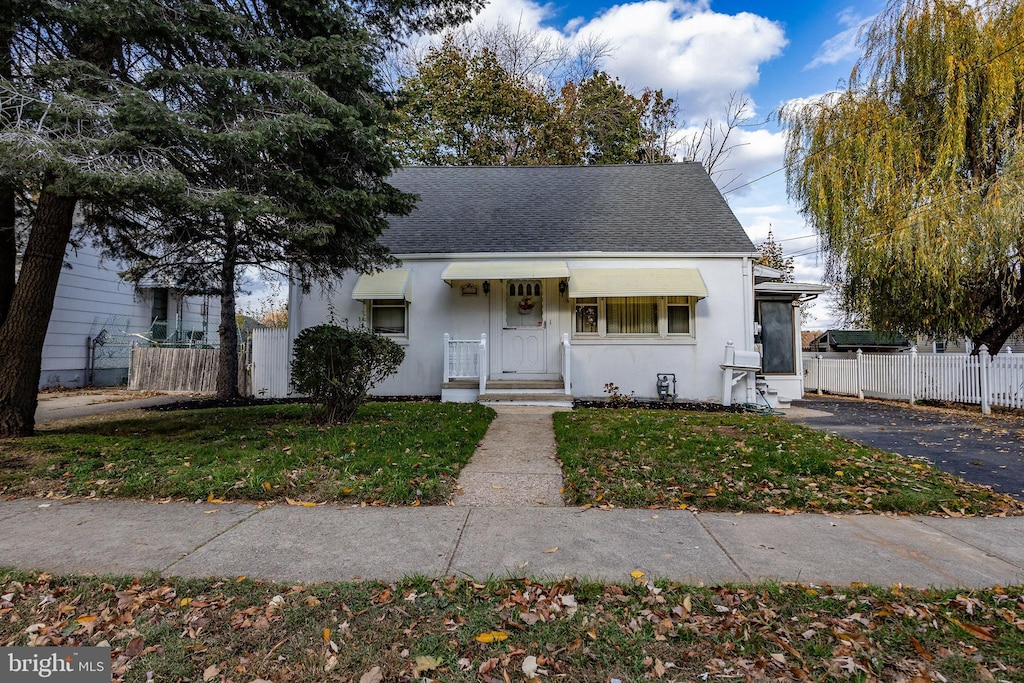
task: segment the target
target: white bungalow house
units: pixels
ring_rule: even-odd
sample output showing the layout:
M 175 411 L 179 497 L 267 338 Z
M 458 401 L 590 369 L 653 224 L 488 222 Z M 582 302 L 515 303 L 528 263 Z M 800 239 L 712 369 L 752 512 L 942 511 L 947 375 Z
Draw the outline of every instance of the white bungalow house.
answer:
M 381 240 L 400 261 L 400 266 L 377 274 L 347 276 L 332 290 L 289 288 L 290 340 L 303 328 L 329 321 L 364 324 L 406 346 L 406 357 L 398 372 L 373 391 L 387 396 L 436 396 L 455 401 L 565 402 L 575 398 L 607 398 L 610 392 L 646 399 L 676 396 L 680 401 L 756 401 L 751 368 L 759 364 L 755 333 L 765 354 L 768 387 L 784 398 L 800 398 L 803 384 L 798 315 L 794 316 L 794 302 L 821 291 L 822 286 L 772 283 L 773 271 L 753 269 L 757 251 L 704 169 L 697 163 L 571 167 L 411 167 L 398 171 L 389 182 L 420 197 L 410 216 L 392 218 Z

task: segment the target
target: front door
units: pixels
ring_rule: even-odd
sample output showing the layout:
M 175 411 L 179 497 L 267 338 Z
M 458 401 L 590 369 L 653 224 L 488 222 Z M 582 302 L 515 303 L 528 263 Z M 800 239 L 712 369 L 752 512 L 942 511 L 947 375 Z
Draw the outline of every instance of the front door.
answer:
M 543 282 L 539 280 L 509 280 L 504 282 L 504 323 L 502 335 L 502 373 L 542 374 L 547 371 L 546 328 L 544 314 Z

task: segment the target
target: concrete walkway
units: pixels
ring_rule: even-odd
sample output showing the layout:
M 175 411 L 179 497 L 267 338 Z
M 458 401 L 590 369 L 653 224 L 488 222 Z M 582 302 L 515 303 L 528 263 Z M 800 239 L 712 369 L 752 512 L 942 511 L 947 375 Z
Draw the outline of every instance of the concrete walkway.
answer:
M 35 418 L 36 424 L 101 415 L 171 403 L 191 397 L 191 394 L 155 394 L 144 392 L 136 392 L 123 389 L 112 389 L 108 390 L 39 393 Z
M 505 406 L 493 406 L 497 414 L 467 466 L 463 468 L 458 480 L 459 488 L 455 501 L 455 506 L 494 507 L 562 507 L 562 473 L 556 450 L 552 421 L 554 408 L 527 406 Z
M 839 584 L 856 581 L 885 585 L 986 587 L 1024 583 L 1024 518 L 958 519 L 912 517 L 695 513 L 677 510 L 608 510 L 569 508 L 532 508 L 513 511 L 497 507 L 355 508 L 196 504 L 111 501 L 18 499 L 0 502 L 0 565 L 57 572 L 128 573 L 155 571 L 172 576 L 238 576 L 285 581 L 315 581 L 368 579 L 394 580 L 406 575 L 496 577 L 513 575 L 549 578 L 572 576 L 628 582 L 630 571 L 642 570 L 652 577 L 715 584 L 766 579 Z

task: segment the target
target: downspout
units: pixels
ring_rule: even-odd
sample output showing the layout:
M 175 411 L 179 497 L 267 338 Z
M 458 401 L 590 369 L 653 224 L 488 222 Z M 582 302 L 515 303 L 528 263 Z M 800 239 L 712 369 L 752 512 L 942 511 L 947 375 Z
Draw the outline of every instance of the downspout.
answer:
M 743 274 L 743 301 L 745 314 L 744 321 L 744 340 L 737 346 L 743 350 L 749 351 L 753 349 L 754 331 L 754 319 L 753 286 L 752 273 L 753 263 L 750 257 L 743 257 L 742 276 Z
M 754 347 L 754 333 L 753 272 L 753 263 L 750 257 L 744 256 L 742 265 L 743 287 L 744 325 L 744 339 L 737 347 L 746 351 L 752 351 Z M 747 373 L 747 403 L 755 403 L 755 386 L 751 386 L 754 380 L 752 373 Z

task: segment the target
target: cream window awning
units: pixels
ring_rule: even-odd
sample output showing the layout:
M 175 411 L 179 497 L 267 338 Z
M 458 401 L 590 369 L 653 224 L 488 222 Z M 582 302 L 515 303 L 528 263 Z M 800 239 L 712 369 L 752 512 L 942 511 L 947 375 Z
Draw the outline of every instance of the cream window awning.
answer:
M 692 268 L 573 268 L 570 275 L 568 292 L 570 298 L 624 296 L 687 296 L 699 298 L 707 298 L 707 288 L 698 269 Z
M 458 262 L 448 265 L 442 273 L 442 279 L 447 282 L 463 280 L 520 279 L 565 278 L 569 276 L 569 270 L 565 261 L 483 261 L 479 262 Z
M 362 301 L 375 299 L 388 300 L 400 300 L 411 301 L 411 286 L 410 271 L 405 269 L 398 269 L 360 275 L 352 294 L 353 299 Z

